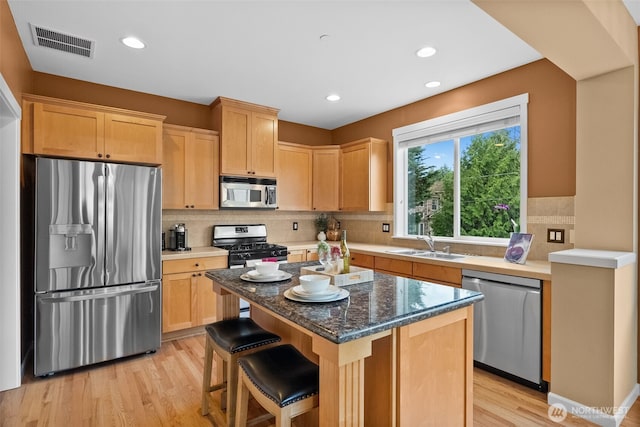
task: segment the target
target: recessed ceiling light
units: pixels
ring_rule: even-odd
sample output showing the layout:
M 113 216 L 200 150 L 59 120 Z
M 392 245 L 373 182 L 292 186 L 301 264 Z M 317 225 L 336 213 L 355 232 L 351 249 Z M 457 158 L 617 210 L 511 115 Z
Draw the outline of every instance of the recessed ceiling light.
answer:
M 126 37 L 121 40 L 123 44 L 131 48 L 137 49 L 141 49 L 145 47 L 145 44 L 139 39 L 135 37 Z
M 425 87 L 430 88 L 435 88 L 440 86 L 442 84 L 438 81 L 430 81 L 425 84 Z
M 419 57 L 424 58 L 432 56 L 436 53 L 436 49 L 432 47 L 428 46 L 420 49 L 415 54 Z
M 339 95 L 335 94 L 331 94 L 326 97 L 326 98 L 328 101 L 335 102 L 341 99 Z

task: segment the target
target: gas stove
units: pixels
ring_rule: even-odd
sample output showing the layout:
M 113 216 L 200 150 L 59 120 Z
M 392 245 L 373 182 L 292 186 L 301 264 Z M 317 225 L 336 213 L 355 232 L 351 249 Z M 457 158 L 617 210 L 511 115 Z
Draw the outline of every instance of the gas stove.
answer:
M 252 265 L 255 261 L 267 259 L 286 263 L 288 251 L 286 246 L 267 243 L 267 234 L 266 225 L 262 224 L 254 224 L 252 225 L 218 225 L 213 227 L 213 241 L 211 245 L 229 251 L 228 264 L 230 268 L 238 268 Z

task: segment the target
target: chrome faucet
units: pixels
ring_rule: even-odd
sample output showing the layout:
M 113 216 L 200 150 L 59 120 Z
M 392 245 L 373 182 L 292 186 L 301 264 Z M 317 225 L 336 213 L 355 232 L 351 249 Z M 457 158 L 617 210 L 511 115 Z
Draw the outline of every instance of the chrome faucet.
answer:
M 417 236 L 417 239 L 422 240 L 427 243 L 427 244 L 429 247 L 431 252 L 436 252 L 435 247 L 435 243 L 433 238 L 431 235 L 431 233 L 429 233 L 425 236 Z

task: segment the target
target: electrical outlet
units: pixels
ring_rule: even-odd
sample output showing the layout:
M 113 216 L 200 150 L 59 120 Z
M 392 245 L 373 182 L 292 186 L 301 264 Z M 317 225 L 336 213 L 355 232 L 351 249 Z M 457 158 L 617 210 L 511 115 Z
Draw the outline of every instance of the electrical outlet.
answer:
M 564 234 L 565 230 L 563 229 L 547 229 L 547 242 L 554 243 L 564 243 L 565 239 L 564 238 Z
M 293 222 L 293 230 L 296 231 L 298 230 L 298 222 Z
M 390 224 L 386 223 L 383 223 L 382 226 L 382 232 L 390 232 Z

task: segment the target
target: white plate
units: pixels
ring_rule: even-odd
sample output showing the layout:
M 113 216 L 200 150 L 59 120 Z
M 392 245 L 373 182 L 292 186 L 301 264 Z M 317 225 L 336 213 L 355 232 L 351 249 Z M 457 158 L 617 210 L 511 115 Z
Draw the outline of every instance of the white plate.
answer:
M 256 270 L 252 270 L 245 273 L 249 276 L 254 279 L 269 279 L 288 274 L 285 272 L 280 270 L 276 270 L 273 274 L 267 275 L 262 275 Z
M 285 298 L 295 301 L 300 302 L 304 302 L 308 303 L 313 302 L 317 303 L 322 302 L 332 302 L 341 300 L 349 296 L 349 291 L 345 289 L 340 289 L 340 291 L 337 295 L 327 298 L 315 299 L 303 298 L 298 296 L 293 292 L 291 288 L 284 291 Z
M 252 277 L 246 273 L 241 275 L 240 279 L 245 281 L 257 283 L 265 283 L 281 281 L 288 280 L 293 276 L 289 273 L 285 272 L 280 272 L 283 274 L 271 276 L 263 278 L 262 276 L 256 277 Z
M 297 296 L 302 298 L 311 299 L 316 299 L 334 296 L 340 293 L 340 288 L 335 286 L 330 285 L 325 291 L 318 293 L 310 293 L 304 290 L 302 286 L 300 285 L 291 288 L 293 292 Z

